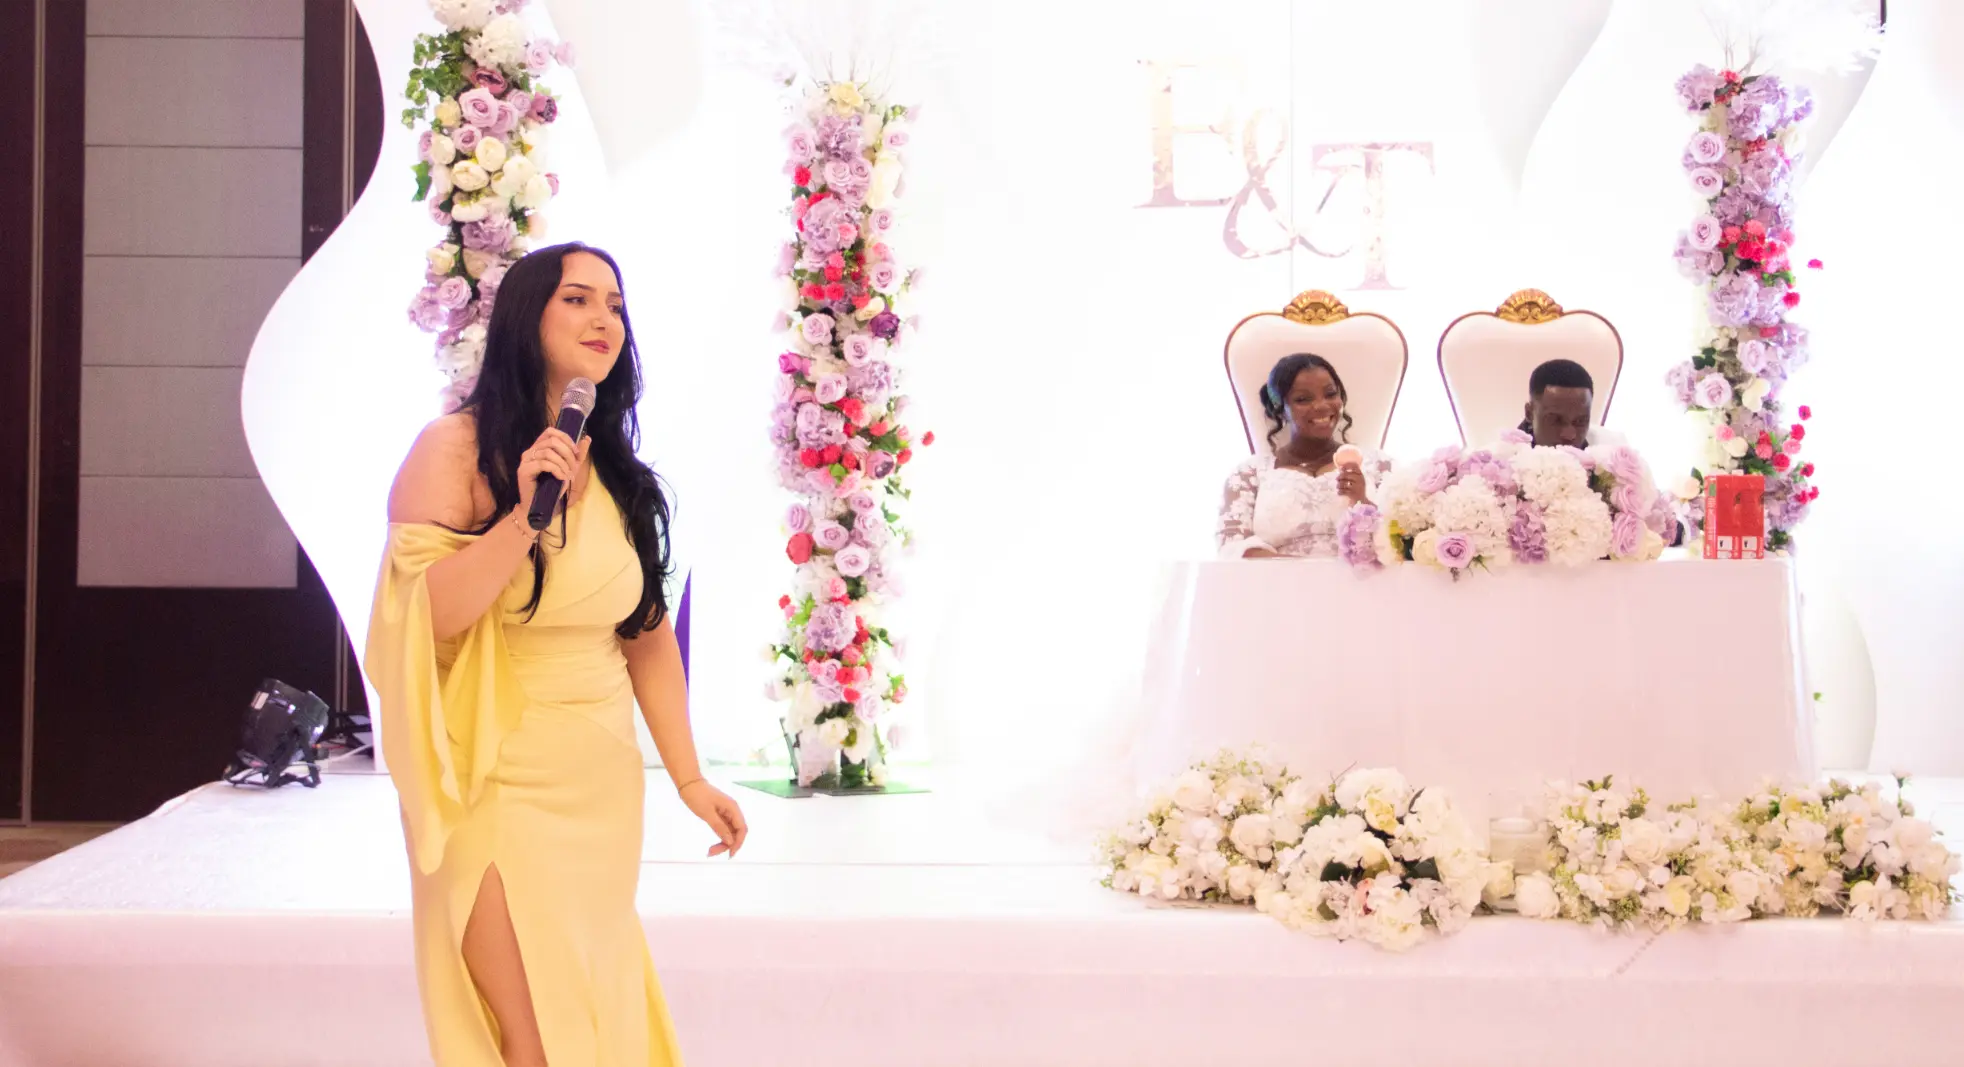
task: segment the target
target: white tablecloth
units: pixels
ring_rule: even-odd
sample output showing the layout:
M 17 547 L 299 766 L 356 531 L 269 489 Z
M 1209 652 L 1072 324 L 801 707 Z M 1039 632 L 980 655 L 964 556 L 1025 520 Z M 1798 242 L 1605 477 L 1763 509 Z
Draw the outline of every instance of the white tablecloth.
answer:
M 1815 776 L 1811 704 L 1802 700 L 1791 566 L 1786 560 L 1713 562 L 1679 558 L 1649 565 L 1599 564 L 1570 570 L 1548 566 L 1470 573 L 1456 583 L 1440 572 L 1411 567 L 1361 574 L 1338 562 L 1298 560 L 1212 561 L 1177 565 L 1153 636 L 1138 770 L 1153 782 L 1220 747 L 1267 743 L 1303 774 L 1333 774 L 1351 766 L 1396 766 L 1414 783 L 1444 787 L 1474 817 L 1538 800 L 1545 780 L 1617 774 L 1664 800 L 1709 792 L 1742 793 L 1766 777 Z

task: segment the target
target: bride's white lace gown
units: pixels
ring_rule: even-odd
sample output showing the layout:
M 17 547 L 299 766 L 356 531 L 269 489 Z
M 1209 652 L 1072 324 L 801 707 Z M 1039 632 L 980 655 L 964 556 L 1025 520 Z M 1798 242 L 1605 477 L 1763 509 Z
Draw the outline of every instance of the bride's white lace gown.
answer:
M 1221 558 L 1240 559 L 1251 549 L 1266 549 L 1279 555 L 1299 557 L 1335 557 L 1338 553 L 1338 527 L 1350 503 L 1338 494 L 1336 470 L 1313 476 L 1299 469 L 1277 466 L 1272 455 L 1258 455 L 1245 461 L 1227 478 L 1215 537 Z M 1364 471 L 1368 494 L 1374 496 L 1389 463 L 1381 454 L 1365 449 Z

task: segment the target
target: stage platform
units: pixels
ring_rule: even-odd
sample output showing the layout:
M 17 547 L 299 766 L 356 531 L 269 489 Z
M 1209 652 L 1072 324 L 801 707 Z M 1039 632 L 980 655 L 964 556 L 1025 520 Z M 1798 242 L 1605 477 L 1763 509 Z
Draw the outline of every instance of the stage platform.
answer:
M 1964 910 L 1943 923 L 1863 925 L 1828 919 L 1625 936 L 1511 918 L 1476 919 L 1462 935 L 1400 955 L 1296 935 L 1252 911 L 1153 907 L 1098 887 L 1087 845 L 997 826 L 957 788 L 914 796 L 782 800 L 735 789 L 752 821 L 752 841 L 736 862 L 703 858 L 709 839 L 658 779 L 652 783 L 639 907 L 690 1067 L 1023 1065 L 1228 1067 L 1313 1063 L 1518 1067 L 1542 1064 L 1839 1067 L 1859 1063 L 1964 1064 Z M 150 817 L 0 881 L 0 1064 L 39 1067 L 251 1067 L 427 1065 L 411 962 L 408 884 L 392 790 L 380 775 L 333 775 L 318 791 L 200 788 Z M 1914 786 L 1912 795 L 1954 839 L 1964 839 L 1964 782 Z

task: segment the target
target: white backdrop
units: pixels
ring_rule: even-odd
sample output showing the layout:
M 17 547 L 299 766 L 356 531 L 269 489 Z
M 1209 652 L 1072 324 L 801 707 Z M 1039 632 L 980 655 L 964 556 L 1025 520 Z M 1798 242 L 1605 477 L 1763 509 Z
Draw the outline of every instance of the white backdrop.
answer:
M 1140 650 L 1154 561 L 1206 554 L 1221 477 L 1244 449 L 1219 348 L 1233 322 L 1315 287 L 1395 319 L 1411 341 L 1412 364 L 1389 445 L 1409 455 L 1455 439 L 1434 350 L 1446 323 L 1529 285 L 1611 318 L 1626 340 L 1626 369 L 1610 421 L 1671 472 L 1693 448 L 1660 380 L 1686 344 L 1697 295 L 1671 268 L 1672 239 L 1692 210 L 1676 160 L 1690 128 L 1670 88 L 1691 61 L 1718 59 L 1690 0 L 1426 0 L 1371 6 L 1332 0 L 1106 4 L 1001 0 L 922 8 L 899 98 L 923 104 L 897 254 L 927 267 L 909 386 L 919 402 L 910 422 L 940 438 L 915 467 L 909 521 L 922 535 L 907 603 L 911 686 L 937 758 L 996 768 L 1091 739 Z M 693 716 L 708 754 L 737 759 L 775 737 L 757 652 L 773 634 L 774 602 L 787 578 L 765 430 L 776 348 L 771 267 L 785 221 L 779 133 L 788 120 L 769 88 L 743 66 L 706 0 L 623 6 L 595 0 L 549 0 L 549 13 L 582 52 L 554 146 L 564 191 L 551 208 L 552 239 L 580 236 L 620 256 L 648 374 L 647 453 L 678 493 L 678 550 L 695 575 Z M 1964 666 L 1941 654 L 1964 638 L 1964 563 L 1916 548 L 1887 505 L 1923 488 L 1908 472 L 1940 451 L 1943 416 L 1908 398 L 1949 396 L 1958 342 L 1924 323 L 1940 305 L 1935 257 L 1964 237 L 1950 185 L 1964 151 L 1964 91 L 1938 57 L 1964 42 L 1964 23 L 1939 0 L 1898 0 L 1890 46 L 1805 193 L 1800 246 L 1835 269 L 1806 281 L 1818 359 L 1789 395 L 1822 411 L 1809 440 L 1826 487 L 1816 518 L 1801 530 L 1806 578 L 1832 646 L 1813 657 L 1840 685 L 1823 702 L 1852 722 L 1865 714 L 1858 644 L 1866 633 L 1880 706 L 1875 761 L 1964 774 L 1964 737 L 1947 714 L 1964 703 Z M 427 340 L 402 319 L 434 228 L 406 197 L 412 136 L 391 123 L 375 186 L 270 316 L 246 376 L 247 431 L 266 478 L 361 641 L 380 540 L 381 501 L 394 466 L 434 402 Z M 421 5 L 362 3 L 387 87 L 404 66 Z M 1252 187 L 1276 198 L 1244 207 L 1233 231 L 1244 244 L 1280 246 L 1290 221 L 1318 247 L 1244 259 L 1230 251 L 1224 202 Z M 1913 521 L 1957 520 L 1955 495 L 1922 491 Z M 1376 202 L 1356 149 L 1355 144 L 1416 146 L 1376 152 Z M 1508 18 L 1545 32 L 1545 49 L 1495 28 Z M 1864 85 L 1858 76 L 1823 85 L 1845 103 Z M 1370 255 L 1366 209 L 1381 210 L 1380 252 Z M 1358 288 L 1376 263 L 1387 288 Z M 587 119 L 577 88 L 605 104 Z M 1225 131 L 1156 134 L 1156 124 Z

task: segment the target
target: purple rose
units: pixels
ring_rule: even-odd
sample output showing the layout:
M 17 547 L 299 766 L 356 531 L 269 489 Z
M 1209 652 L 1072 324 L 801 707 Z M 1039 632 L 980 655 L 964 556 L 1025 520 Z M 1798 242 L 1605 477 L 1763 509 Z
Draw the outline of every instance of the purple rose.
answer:
M 483 130 L 475 126 L 463 126 L 453 134 L 453 141 L 460 156 L 468 156 L 474 153 L 484 136 Z
M 1438 562 L 1449 569 L 1459 571 L 1471 564 L 1475 555 L 1473 542 L 1470 536 L 1463 533 L 1454 532 L 1445 534 L 1438 539 L 1435 550 Z
M 817 152 L 817 134 L 809 125 L 799 124 L 787 129 L 784 134 L 790 163 L 795 166 L 803 166 L 811 163 L 815 160 Z
M 1716 372 L 1709 372 L 1696 381 L 1693 388 L 1694 400 L 1699 406 L 1709 410 L 1720 410 L 1733 398 L 1733 389 L 1730 383 L 1723 375 Z
M 1617 485 L 1610 493 L 1610 504 L 1617 512 L 1641 513 L 1644 504 L 1639 487 L 1633 483 L 1624 482 Z
M 815 396 L 820 404 L 836 404 L 845 397 L 848 389 L 847 379 L 843 375 L 825 374 L 819 376 L 814 385 Z
M 507 250 L 516 234 L 516 224 L 510 216 L 494 216 L 467 223 L 462 228 L 462 242 L 465 248 L 501 253 Z
M 530 42 L 525 50 L 524 63 L 528 73 L 534 76 L 542 75 L 550 68 L 555 58 L 553 46 L 542 38 Z
M 901 323 L 899 316 L 889 310 L 881 312 L 870 321 L 869 328 L 874 335 L 881 339 L 891 341 L 897 336 Z
M 831 551 L 836 551 L 843 548 L 849 543 L 850 537 L 849 531 L 841 524 L 827 520 L 817 524 L 814 535 L 819 546 Z
M 1715 103 L 1717 91 L 1726 83 L 1721 75 L 1709 67 L 1701 64 L 1685 75 L 1676 84 L 1676 90 L 1681 104 L 1687 112 L 1694 113 L 1707 109 Z
M 827 603 L 815 607 L 806 625 L 805 632 L 806 646 L 822 652 L 832 653 L 842 651 L 851 641 L 856 632 L 856 627 L 845 606 L 834 603 Z
M 866 365 L 874 357 L 876 349 L 876 340 L 868 334 L 858 333 L 846 338 L 842 347 L 843 357 L 850 367 L 860 367 Z
M 1694 221 L 1689 231 L 1689 239 L 1692 247 L 1703 252 L 1709 252 L 1717 248 L 1723 237 L 1723 226 L 1716 217 L 1707 214 Z
M 1547 558 L 1545 522 L 1541 505 L 1523 500 L 1514 512 L 1509 531 L 1509 545 L 1517 562 L 1533 564 L 1545 562 Z
M 878 501 L 871 493 L 864 491 L 853 493 L 848 499 L 848 504 L 852 511 L 862 516 L 868 515 L 876 510 L 878 506 Z
M 850 184 L 860 187 L 867 186 L 871 181 L 873 174 L 873 165 L 863 157 L 856 157 L 847 164 Z
M 1375 537 L 1380 515 L 1377 508 L 1370 504 L 1358 504 L 1347 510 L 1339 530 L 1339 546 L 1341 555 L 1350 565 L 1367 569 L 1377 569 L 1383 566 L 1377 557 Z
M 488 127 L 496 120 L 499 102 L 494 94 L 480 86 L 470 90 L 461 95 L 458 100 L 464 122 L 468 125 L 483 128 Z
M 1753 339 L 1740 344 L 1737 353 L 1740 364 L 1747 372 L 1756 376 L 1764 372 L 1771 364 L 1774 351 L 1771 345 L 1761 339 Z
M 435 162 L 432 156 L 432 147 L 435 134 L 433 130 L 425 130 L 419 135 L 417 153 L 420 160 L 431 162 Z
M 891 453 L 883 451 L 873 451 L 867 456 L 866 469 L 869 477 L 875 480 L 883 480 L 891 475 L 896 470 L 898 465 L 896 457 Z
M 853 542 L 876 552 L 885 547 L 892 540 L 892 534 L 879 515 L 867 514 L 861 516 L 854 526 L 852 533 Z
M 1725 139 L 1709 131 L 1700 131 L 1691 138 L 1686 150 L 1689 157 L 1699 166 L 1711 166 L 1718 163 L 1726 157 L 1727 145 Z
M 1645 480 L 1644 463 L 1636 450 L 1628 446 L 1619 446 L 1610 451 L 1608 458 L 1609 472 L 1620 482 L 1634 484 Z
M 1626 557 L 1634 555 L 1641 546 L 1643 534 L 1646 529 L 1642 518 L 1632 511 L 1622 511 L 1615 516 L 1612 527 L 1611 552 L 1613 556 Z
M 1667 374 L 1666 382 L 1672 389 L 1679 403 L 1687 406 L 1691 404 L 1694 396 L 1693 381 L 1695 370 L 1689 362 L 1675 365 Z
M 892 229 L 895 221 L 895 213 L 890 209 L 883 208 L 874 211 L 869 218 L 869 225 L 873 233 L 884 236 Z
M 465 307 L 469 302 L 472 296 L 470 285 L 464 278 L 453 276 L 444 279 L 436 288 L 435 301 L 442 307 L 453 310 Z
M 848 186 L 852 184 L 852 172 L 849 164 L 843 161 L 834 160 L 824 164 L 822 177 L 825 184 L 834 187 Z
M 469 79 L 472 84 L 485 90 L 494 96 L 503 96 L 510 85 L 505 76 L 495 68 L 481 66 L 474 71 Z
M 504 102 L 510 104 L 521 118 L 528 116 L 533 102 L 533 95 L 529 92 L 522 90 L 514 90 L 504 96 Z
M 1724 276 L 1709 294 L 1709 306 L 1712 317 L 1722 326 L 1738 327 L 1750 324 L 1758 312 L 1761 286 L 1757 279 L 1747 274 L 1731 273 Z
M 785 523 L 792 533 L 809 532 L 811 528 L 812 518 L 809 510 L 804 504 L 793 504 L 787 509 Z
M 1723 176 L 1716 170 L 1701 167 L 1691 171 L 1688 178 L 1695 192 L 1708 200 L 1718 197 L 1724 189 Z
M 869 280 L 874 289 L 882 293 L 890 293 L 897 287 L 898 277 L 897 267 L 890 260 L 877 264 L 869 273 Z
M 800 327 L 801 334 L 806 342 L 816 345 L 830 344 L 833 334 L 833 319 L 829 314 L 815 313 L 804 317 Z
M 572 42 L 566 41 L 558 44 L 555 50 L 555 57 L 560 65 L 571 68 L 575 64 L 576 50 Z
M 510 102 L 501 99 L 497 104 L 497 109 L 492 122 L 486 131 L 494 136 L 506 137 L 517 128 L 522 115 Z
M 842 576 L 856 578 L 865 575 L 870 567 L 872 559 L 871 554 L 863 545 L 849 545 L 836 553 L 834 557 L 834 565 Z
M 547 93 L 541 92 L 534 97 L 529 108 L 529 113 L 532 118 L 540 122 L 549 124 L 555 121 L 558 116 L 559 107 L 555 98 Z
M 1417 487 L 1422 493 L 1435 494 L 1441 492 L 1451 484 L 1453 475 L 1452 469 L 1448 464 L 1435 460 L 1427 464 L 1417 483 Z

